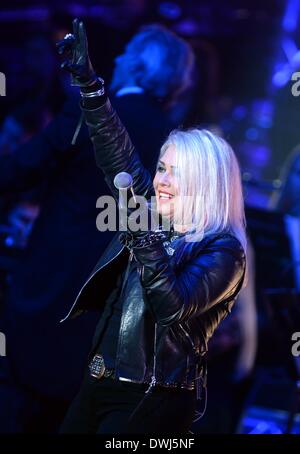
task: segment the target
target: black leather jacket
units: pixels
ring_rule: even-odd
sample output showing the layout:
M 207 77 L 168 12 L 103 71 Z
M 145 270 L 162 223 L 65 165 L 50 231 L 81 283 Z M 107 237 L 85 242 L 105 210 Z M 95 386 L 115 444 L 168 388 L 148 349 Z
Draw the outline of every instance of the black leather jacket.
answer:
M 221 233 L 207 236 L 200 242 L 186 242 L 183 235 L 172 239 L 167 243 L 151 241 L 145 247 L 133 248 L 132 252 L 137 260 L 141 286 L 130 292 L 130 297 L 124 300 L 118 343 L 116 363 L 116 376 L 120 379 L 153 384 L 157 383 L 169 386 L 178 385 L 189 389 L 202 372 L 202 358 L 207 349 L 207 343 L 217 326 L 230 310 L 241 287 L 244 275 L 245 263 L 245 255 L 242 247 L 237 239 L 228 233 Z M 117 195 L 112 183 L 114 176 L 121 171 L 126 171 L 133 176 L 135 194 L 150 196 L 154 193 L 149 172 L 143 167 L 126 131 L 109 102 L 101 107 L 94 110 L 84 110 L 85 117 L 94 146 L 97 164 L 104 172 L 107 183 L 116 197 Z M 88 309 L 102 309 L 112 289 L 116 278 L 128 261 L 129 251 L 119 240 L 118 233 L 100 259 L 93 272 L 80 292 L 66 319 Z

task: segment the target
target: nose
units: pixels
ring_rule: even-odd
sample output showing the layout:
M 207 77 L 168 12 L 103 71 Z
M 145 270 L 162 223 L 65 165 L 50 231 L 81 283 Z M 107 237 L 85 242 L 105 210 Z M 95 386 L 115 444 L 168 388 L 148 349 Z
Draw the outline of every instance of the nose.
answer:
M 170 174 L 169 176 L 168 172 L 164 172 L 161 176 L 160 174 L 159 184 L 162 186 L 169 186 L 171 185 Z

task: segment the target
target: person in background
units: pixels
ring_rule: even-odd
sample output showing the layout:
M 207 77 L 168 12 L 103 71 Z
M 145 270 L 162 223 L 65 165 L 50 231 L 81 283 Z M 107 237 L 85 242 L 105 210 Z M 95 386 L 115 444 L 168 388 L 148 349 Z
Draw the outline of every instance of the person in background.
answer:
M 137 149 L 143 150 L 142 161 L 150 171 L 155 172 L 155 159 L 153 159 L 153 150 L 158 150 L 170 131 L 182 123 L 189 109 L 185 105 L 182 112 L 180 108 L 196 83 L 195 76 L 195 57 L 191 46 L 161 25 L 154 24 L 142 27 L 138 33 L 132 38 L 126 46 L 124 52 L 115 59 L 115 68 L 109 90 L 113 106 L 117 111 L 126 128 L 130 131 L 134 129 L 135 133 L 134 142 Z M 172 114 L 173 110 L 180 110 L 181 114 L 177 113 L 175 121 Z

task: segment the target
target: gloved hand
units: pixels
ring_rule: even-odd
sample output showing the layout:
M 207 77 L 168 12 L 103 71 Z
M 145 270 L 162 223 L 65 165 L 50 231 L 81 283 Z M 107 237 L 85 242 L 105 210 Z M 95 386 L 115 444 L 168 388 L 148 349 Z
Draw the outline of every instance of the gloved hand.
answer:
M 120 235 L 119 240 L 130 249 L 142 248 L 150 246 L 154 243 L 168 241 L 171 235 L 170 225 L 166 226 L 162 223 L 154 209 L 143 197 L 136 201 L 140 204 L 138 211 L 139 216 L 134 215 L 134 210 L 127 210 L 125 216 L 130 218 L 126 219 L 127 225 L 127 232 Z M 135 225 L 136 218 L 140 218 L 139 223 Z M 135 216 L 130 220 L 131 215 Z
M 82 88 L 89 87 L 98 82 L 98 79 L 91 63 L 88 53 L 88 43 L 85 28 L 83 22 L 76 18 L 73 21 L 73 34 L 67 34 L 64 39 L 60 41 L 56 44 L 59 54 L 65 54 L 69 58 L 61 64 L 61 68 L 67 71 L 71 74 L 71 86 L 78 86 Z

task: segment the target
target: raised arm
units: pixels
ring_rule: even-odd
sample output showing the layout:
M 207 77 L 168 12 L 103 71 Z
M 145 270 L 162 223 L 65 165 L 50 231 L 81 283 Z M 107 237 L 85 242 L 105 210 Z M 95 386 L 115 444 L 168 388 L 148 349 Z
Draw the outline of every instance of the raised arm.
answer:
M 122 171 L 127 172 L 133 177 L 133 188 L 136 195 L 150 196 L 152 192 L 152 184 L 149 172 L 144 168 L 127 132 L 107 98 L 104 87 L 104 81 L 97 77 L 89 58 L 87 40 L 84 25 L 77 18 L 73 22 L 73 34 L 66 35 L 65 39 L 58 44 L 58 49 L 60 53 L 66 53 L 69 59 L 62 63 L 62 68 L 71 73 L 71 84 L 80 87 L 82 99 L 81 105 L 94 147 L 97 165 L 101 168 L 105 175 L 106 180 L 114 195 L 118 195 L 113 185 L 113 180 L 116 174 Z

